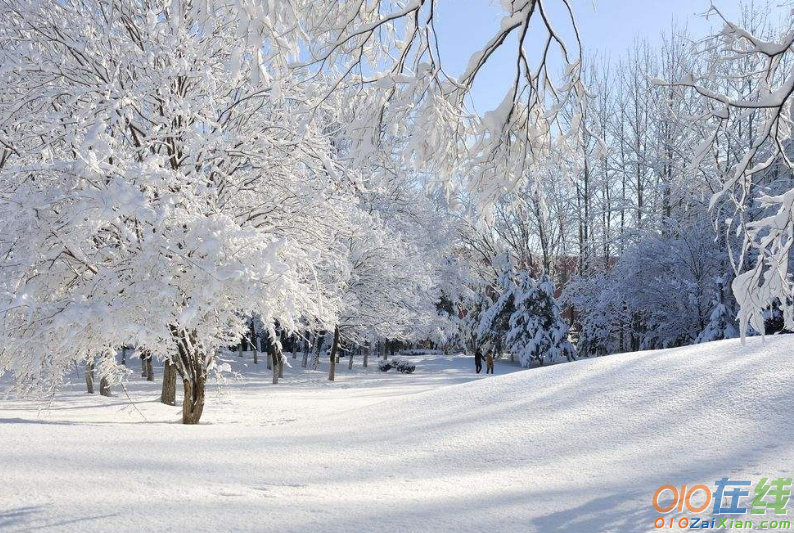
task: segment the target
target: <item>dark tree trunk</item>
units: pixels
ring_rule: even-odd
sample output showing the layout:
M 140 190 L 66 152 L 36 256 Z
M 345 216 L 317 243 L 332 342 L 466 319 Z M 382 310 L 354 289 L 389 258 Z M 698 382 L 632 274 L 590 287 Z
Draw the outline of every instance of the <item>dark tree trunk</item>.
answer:
M 326 331 L 320 331 L 317 337 L 317 344 L 313 364 L 313 369 L 316 369 L 318 367 L 320 360 L 320 355 L 323 347 L 325 343 L 325 339 Z
M 100 395 L 108 397 L 111 396 L 111 390 L 110 383 L 107 376 L 102 375 L 100 378 L 100 385 L 99 387 Z
M 92 394 L 94 393 L 94 388 L 93 384 L 94 380 L 94 364 L 93 360 L 86 361 L 85 372 L 85 377 L 87 388 L 87 393 Z
M 274 342 L 269 342 L 268 347 L 268 367 L 272 369 L 272 384 L 278 384 L 278 379 L 282 374 L 281 365 L 282 367 L 281 354 L 278 345 Z
M 308 338 L 308 332 L 306 333 L 307 337 L 304 341 L 304 345 L 303 356 L 301 364 L 302 368 L 306 368 L 308 364 L 308 357 L 311 345 Z
M 251 347 L 251 351 L 254 352 L 254 365 L 259 364 L 259 354 L 257 353 L 259 350 L 259 338 L 256 334 L 256 324 L 253 317 L 251 317 L 251 322 L 250 333 L 251 337 L 248 341 L 248 343 Z
M 348 370 L 352 370 L 353 366 L 353 361 L 355 349 L 351 349 L 349 352 L 348 369 Z
M 126 366 L 126 356 L 127 348 L 125 344 L 123 347 L 122 345 L 121 356 L 121 364 Z
M 184 393 L 182 416 L 182 424 L 198 424 L 203 412 L 205 396 L 205 389 L 207 370 L 214 360 L 214 354 L 206 353 L 198 338 L 195 330 L 190 331 L 171 325 L 172 335 L 177 344 L 177 356 L 172 362 L 183 381 Z
M 177 372 L 175 366 L 166 358 L 164 366 L 163 379 L 161 397 L 161 402 L 167 405 L 176 406 L 176 382 Z
M 286 334 L 277 323 L 276 325 L 277 329 L 277 337 L 280 342 L 273 344 L 274 356 L 273 363 L 274 367 L 273 370 L 275 375 L 277 372 L 278 378 L 283 378 L 283 371 L 285 358 L 281 348 L 286 344 Z
M 250 324 L 250 339 L 249 343 L 251 347 L 253 354 L 253 358 L 254 364 L 258 364 L 258 341 L 259 341 L 256 330 L 254 318 L 252 317 Z
M 183 424 L 190 425 L 198 424 L 203 412 L 204 403 L 205 380 L 203 376 L 193 382 L 189 379 L 183 379 L 184 390 L 183 413 Z
M 363 357 L 362 366 L 365 368 L 369 367 L 368 366 L 368 359 L 371 347 L 371 344 L 367 344 L 363 349 Z
M 146 355 L 145 351 L 140 354 L 141 364 L 141 377 L 146 378 L 147 376 Z
M 334 332 L 333 342 L 330 354 L 329 380 L 334 382 L 335 378 L 336 359 L 338 355 L 339 335 L 339 329 L 336 325 Z
M 152 356 L 150 352 L 147 352 L 146 358 L 145 363 L 146 361 L 146 377 L 147 381 L 154 381 L 154 376 Z

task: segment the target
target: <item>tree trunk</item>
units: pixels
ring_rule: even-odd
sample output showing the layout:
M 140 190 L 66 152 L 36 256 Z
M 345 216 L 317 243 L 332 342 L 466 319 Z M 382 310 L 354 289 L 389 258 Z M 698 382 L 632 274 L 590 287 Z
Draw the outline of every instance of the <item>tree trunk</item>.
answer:
M 145 353 L 141 351 L 140 355 L 141 363 L 141 377 L 146 378 L 147 376 L 147 370 L 145 357 Z
M 284 359 L 283 355 L 279 352 L 278 357 L 278 372 L 279 378 L 283 378 L 284 364 Z
M 108 397 L 112 396 L 111 395 L 111 389 L 109 380 L 106 376 L 102 375 L 100 378 L 100 385 L 99 387 L 100 395 Z
M 308 332 L 306 333 L 307 337 L 304 341 L 304 345 L 303 356 L 301 364 L 302 368 L 306 368 L 308 364 L 308 356 L 310 349 L 310 345 L 311 347 L 308 337 Z
M 363 359 L 362 366 L 365 368 L 369 367 L 368 366 L 368 361 L 369 353 L 371 348 L 371 344 L 368 345 L 363 348 Z
M 86 383 L 87 387 L 87 393 L 92 394 L 94 393 L 94 388 L 93 384 L 94 378 L 94 364 L 93 360 L 88 360 L 90 361 L 86 361 L 85 376 Z
M 297 355 L 297 348 L 298 340 L 297 336 L 293 334 L 292 339 L 292 359 L 296 359 Z
M 325 343 L 325 338 L 326 332 L 322 331 L 318 333 L 317 340 L 317 344 L 313 364 L 313 369 L 317 369 L 320 361 L 320 355 Z
M 259 339 L 257 335 L 255 321 L 253 316 L 250 323 L 250 335 L 249 344 L 253 353 L 253 358 L 254 364 L 258 364 L 258 347 Z
M 175 366 L 166 358 L 164 366 L 163 379 L 161 397 L 161 402 L 167 405 L 176 406 L 176 380 L 177 372 Z
M 146 377 L 147 381 L 154 381 L 154 377 L 152 357 L 151 353 L 147 353 L 146 360 Z
M 170 327 L 173 337 L 177 344 L 177 356 L 172 362 L 183 381 L 184 391 L 182 418 L 183 424 L 198 424 L 203 412 L 204 405 L 207 370 L 214 361 L 214 354 L 207 353 L 197 337 L 196 330 L 189 331 L 172 325 Z
M 241 339 L 241 341 L 238 348 L 238 357 L 241 358 L 243 357 L 243 342 Z
M 190 379 L 183 379 L 184 391 L 182 422 L 187 425 L 193 425 L 198 424 L 203 412 L 204 402 L 205 381 L 204 377 L 199 377 L 193 384 Z
M 349 353 L 348 368 L 348 370 L 352 370 L 353 366 L 353 363 L 354 351 L 352 348 Z
M 280 376 L 279 367 L 281 363 L 280 359 L 280 355 L 275 345 L 272 342 L 268 347 L 268 362 L 272 371 L 272 384 L 278 384 L 278 380 Z
M 127 349 L 126 345 L 124 345 L 122 346 L 121 355 L 121 364 L 125 366 L 126 366 L 126 355 Z
M 334 332 L 333 342 L 330 354 L 329 380 L 334 382 L 335 378 L 335 374 L 336 360 L 338 352 L 339 338 L 339 329 L 336 325 Z
M 258 337 L 254 339 L 254 341 L 255 345 L 253 353 L 253 360 L 254 364 L 258 364 L 258 352 L 261 351 L 261 341 Z

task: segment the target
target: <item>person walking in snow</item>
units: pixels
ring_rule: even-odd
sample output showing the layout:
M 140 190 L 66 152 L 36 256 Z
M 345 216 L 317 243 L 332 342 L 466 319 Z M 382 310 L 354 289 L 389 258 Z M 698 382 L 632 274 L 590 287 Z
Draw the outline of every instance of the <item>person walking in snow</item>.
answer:
M 478 348 L 475 352 L 474 358 L 475 360 L 475 365 L 476 373 L 478 374 L 481 372 L 482 368 L 482 362 L 483 356 L 481 350 Z
M 495 373 L 494 372 L 494 360 L 493 353 L 489 350 L 486 354 L 486 374 L 490 373 L 491 374 Z

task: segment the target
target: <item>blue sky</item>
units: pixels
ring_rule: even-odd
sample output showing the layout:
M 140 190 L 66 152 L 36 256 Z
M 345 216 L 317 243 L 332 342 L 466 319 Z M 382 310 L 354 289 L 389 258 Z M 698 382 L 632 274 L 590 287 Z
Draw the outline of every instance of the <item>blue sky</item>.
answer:
M 679 27 L 687 26 L 694 36 L 705 36 L 713 29 L 721 29 L 721 21 L 713 17 L 708 20 L 698 15 L 709 9 L 709 0 L 594 0 L 572 0 L 586 53 L 599 53 L 615 59 L 623 55 L 635 39 L 647 39 L 651 44 L 660 42 L 662 32 L 670 32 L 674 20 Z M 445 0 L 439 4 L 437 22 L 443 61 L 453 75 L 459 74 L 467 65 L 470 55 L 496 33 L 503 13 L 499 3 L 493 0 Z M 494 57 L 474 89 L 475 104 L 480 112 L 491 110 L 501 102 L 509 85 L 514 65 L 514 55 L 506 51 Z M 712 0 L 729 20 L 738 20 L 741 10 L 740 0 Z M 545 0 L 546 5 L 553 11 L 557 30 L 561 32 L 566 30 L 560 0 Z M 755 0 L 757 6 L 767 5 L 766 0 Z M 776 7 L 778 13 L 783 11 Z

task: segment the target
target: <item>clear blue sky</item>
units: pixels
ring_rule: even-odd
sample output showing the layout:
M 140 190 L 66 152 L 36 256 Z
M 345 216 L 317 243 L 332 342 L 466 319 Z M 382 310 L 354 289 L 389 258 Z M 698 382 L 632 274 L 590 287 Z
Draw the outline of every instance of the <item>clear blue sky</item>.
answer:
M 586 55 L 595 53 L 607 55 L 614 59 L 623 55 L 636 39 L 646 39 L 652 44 L 660 42 L 662 32 L 669 33 L 674 20 L 679 27 L 687 26 L 696 38 L 708 35 L 712 29 L 719 29 L 723 25 L 715 16 L 708 20 L 698 16 L 708 9 L 710 0 L 572 0 Z M 503 11 L 498 1 L 492 0 L 447 0 L 440 2 L 437 17 L 438 31 L 440 35 L 442 60 L 453 75 L 459 74 L 467 65 L 470 55 L 481 47 L 498 30 Z M 515 59 L 509 46 L 495 57 L 474 88 L 475 103 L 480 113 L 496 108 L 503 98 L 510 82 Z M 742 8 L 739 0 L 713 0 L 715 5 L 730 20 L 738 20 Z M 560 0 L 545 0 L 546 5 L 553 11 L 557 30 L 563 32 L 566 26 Z M 755 0 L 758 7 L 767 5 L 766 0 Z M 775 7 L 777 14 L 783 10 Z M 769 5 L 777 6 L 778 1 Z

